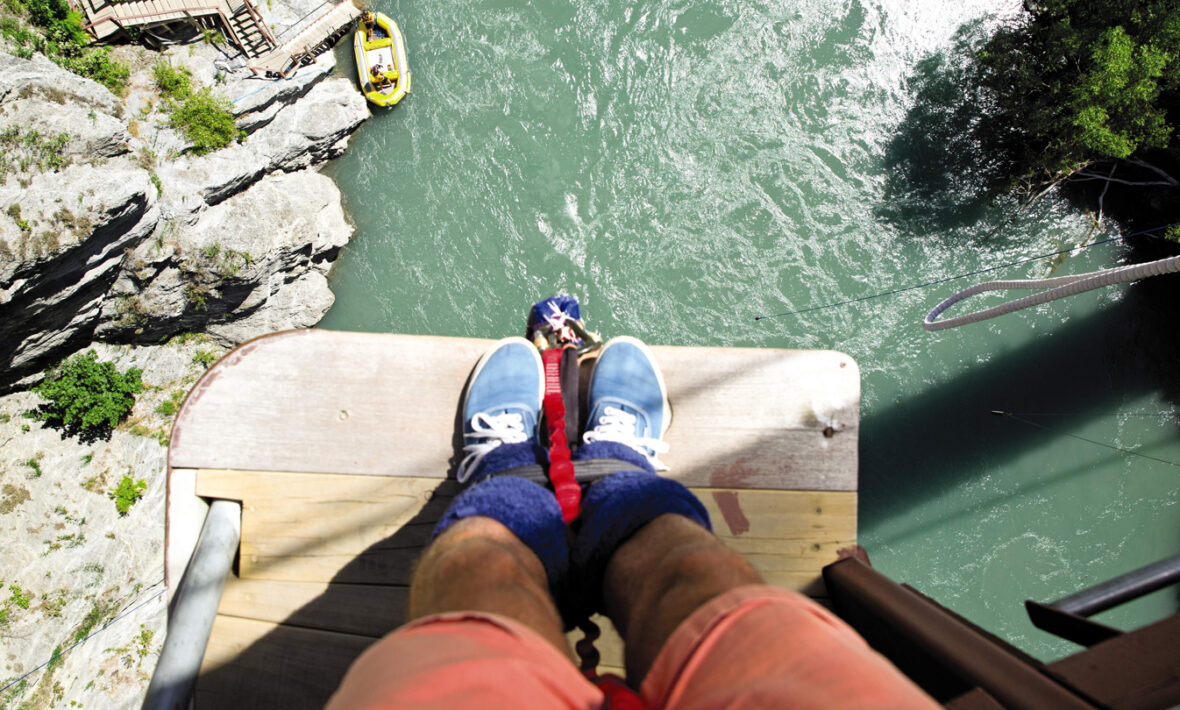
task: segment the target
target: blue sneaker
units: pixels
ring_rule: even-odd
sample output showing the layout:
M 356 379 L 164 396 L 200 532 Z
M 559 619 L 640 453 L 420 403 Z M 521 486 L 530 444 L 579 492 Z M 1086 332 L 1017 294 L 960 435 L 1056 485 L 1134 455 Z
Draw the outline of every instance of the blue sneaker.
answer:
M 463 402 L 464 439 L 466 456 L 458 466 L 457 477 L 459 482 L 466 482 L 487 454 L 504 444 L 526 443 L 535 438 L 544 390 L 544 375 L 541 357 L 536 347 L 522 337 L 509 337 L 499 341 L 481 358 L 474 371 Z
M 668 444 L 660 439 L 670 426 L 671 414 L 665 383 L 653 355 L 645 344 L 633 337 L 624 336 L 611 339 L 601 351 L 591 377 L 588 393 L 589 416 L 582 443 L 588 444 L 601 441 L 618 442 L 638 452 L 657 470 L 668 470 L 667 466 L 657 459 L 657 455 L 668 451 Z

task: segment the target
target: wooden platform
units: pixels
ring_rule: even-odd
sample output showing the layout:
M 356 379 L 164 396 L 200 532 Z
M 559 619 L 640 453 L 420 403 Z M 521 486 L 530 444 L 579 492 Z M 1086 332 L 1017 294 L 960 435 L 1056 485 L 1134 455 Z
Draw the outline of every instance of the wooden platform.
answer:
M 280 44 L 251 62 L 249 68 L 259 74 L 288 72 L 299 66 L 298 60 L 303 57 L 312 57 L 330 49 L 352 26 L 354 22 L 361 14 L 361 10 L 351 2 L 345 1 L 336 3 L 325 2 L 318 9 L 282 34 Z
M 198 685 L 197 707 L 320 707 L 356 655 L 402 621 L 410 570 L 437 518 L 459 489 L 451 478 L 462 451 L 455 433 L 463 388 L 476 361 L 493 340 L 341 333 L 315 330 L 281 333 L 255 340 L 231 352 L 199 381 L 178 415 L 171 441 L 166 565 L 169 585 L 175 585 L 195 542 L 208 499 L 223 498 L 243 501 L 242 540 L 237 572 L 228 582 Z M 855 362 L 836 352 L 722 348 L 653 347 L 668 386 L 675 417 L 668 435 L 670 475 L 694 488 L 709 509 L 718 535 L 746 555 L 769 582 L 823 597 L 819 569 L 856 540 L 856 478 L 859 378 Z M 621 666 L 621 642 L 611 632 L 599 644 L 606 667 Z
M 74 0 L 74 4 L 80 8 L 86 19 L 84 27 L 96 40 L 104 41 L 119 33 L 182 21 L 194 23 L 203 19 L 215 19 L 231 41 L 250 57 L 256 57 L 276 46 L 275 38 L 251 0 Z

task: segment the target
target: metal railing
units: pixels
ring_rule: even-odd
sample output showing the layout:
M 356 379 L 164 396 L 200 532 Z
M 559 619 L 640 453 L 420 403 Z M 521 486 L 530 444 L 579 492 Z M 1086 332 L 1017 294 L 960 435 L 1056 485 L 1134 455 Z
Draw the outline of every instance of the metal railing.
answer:
M 1180 554 L 1132 571 L 1047 604 L 1028 600 L 1025 605 L 1031 621 L 1036 627 L 1065 639 L 1087 647 L 1122 634 L 1120 630 L 1092 621 L 1088 617 L 1135 599 L 1173 584 L 1180 582 Z
M 184 710 L 189 707 L 226 580 L 237 552 L 241 534 L 241 504 L 235 501 L 217 500 L 211 505 L 195 549 L 172 602 L 165 641 L 142 707 L 146 710 Z

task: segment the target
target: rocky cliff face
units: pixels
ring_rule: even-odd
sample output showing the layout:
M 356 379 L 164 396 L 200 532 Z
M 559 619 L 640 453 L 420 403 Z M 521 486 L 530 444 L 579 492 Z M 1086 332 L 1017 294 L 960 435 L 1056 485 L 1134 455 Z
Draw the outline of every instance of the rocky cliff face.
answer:
M 184 138 L 167 126 L 150 78 L 156 54 L 129 47 L 119 51 L 142 55 L 127 97 L 115 97 L 100 85 L 66 72 L 39 55 L 27 61 L 0 52 L 0 393 L 0 466 L 0 691 L 0 706 L 138 708 L 164 637 L 163 559 L 167 437 L 173 414 L 196 379 L 227 347 L 270 331 L 314 325 L 333 303 L 326 275 L 351 234 L 336 186 L 314 168 L 344 151 L 350 136 L 370 113 L 350 80 L 334 75 L 330 53 L 286 81 L 261 81 L 209 44 L 175 49 L 167 57 L 232 100 L 239 128 L 249 134 L 245 141 L 204 157 L 188 155 Z M 27 387 L 49 366 L 86 347 L 119 366 L 143 368 L 145 385 L 131 416 L 106 439 L 83 442 L 26 416 L 42 403 Z M 114 502 L 123 477 L 144 483 L 143 497 L 122 515 Z M 276 4 L 278 16 L 305 14 Z
M 203 361 L 224 350 L 192 338 L 184 343 L 144 347 L 95 345 L 99 357 L 125 368 L 140 367 L 148 390 L 139 397 L 129 420 L 106 440 L 85 442 L 22 416 L 41 403 L 34 393 L 20 392 L 0 398 L 0 578 L 0 652 L 4 658 L 0 681 L 0 707 L 71 707 L 71 701 L 90 708 L 139 708 L 165 634 L 166 605 L 163 571 L 166 448 L 160 444 L 168 428 L 165 402 L 176 401 L 204 370 Z M 144 496 L 122 515 L 113 497 L 124 476 L 145 483 Z M 42 668 L 57 653 L 60 657 Z
M 340 194 L 332 180 L 317 173 L 302 172 L 268 175 L 250 188 L 202 211 L 191 225 L 177 224 L 170 230 L 161 230 L 161 238 L 142 241 L 126 255 L 125 267 L 108 292 L 95 334 L 99 339 L 156 341 L 175 332 L 204 330 L 225 344 L 234 344 L 266 332 L 314 325 L 333 302 L 326 280 L 327 271 L 352 232 L 340 207 Z
M 352 132 L 370 115 L 363 98 L 346 78 L 330 76 L 334 61 L 330 53 L 289 81 L 276 82 L 237 77 L 224 86 L 249 137 L 243 142 L 204 157 L 187 156 L 183 139 L 149 109 L 128 120 L 123 103 L 94 82 L 72 75 L 38 55 L 32 61 L 0 54 L 0 131 L 8 131 L 16 151 L 5 163 L 0 200 L 0 388 L 10 387 L 92 341 L 155 342 L 172 333 L 210 328 L 223 343 L 231 344 L 276 328 L 313 325 L 333 302 L 324 277 L 352 230 L 343 217 L 338 191 L 327 179 L 306 170 L 342 153 Z M 187 63 L 201 62 L 181 53 Z

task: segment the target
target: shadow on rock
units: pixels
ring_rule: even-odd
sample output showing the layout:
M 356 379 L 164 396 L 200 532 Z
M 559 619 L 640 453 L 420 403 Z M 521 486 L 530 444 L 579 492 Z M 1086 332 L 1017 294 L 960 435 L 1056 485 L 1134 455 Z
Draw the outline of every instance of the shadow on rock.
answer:
M 30 413 L 32 419 L 41 421 L 46 428 L 57 430 L 63 440 L 76 437 L 81 444 L 91 444 L 100 441 L 109 441 L 114 430 L 109 424 L 105 423 L 83 428 L 78 422 L 65 423 L 61 417 L 55 415 L 48 405 L 42 405 Z

